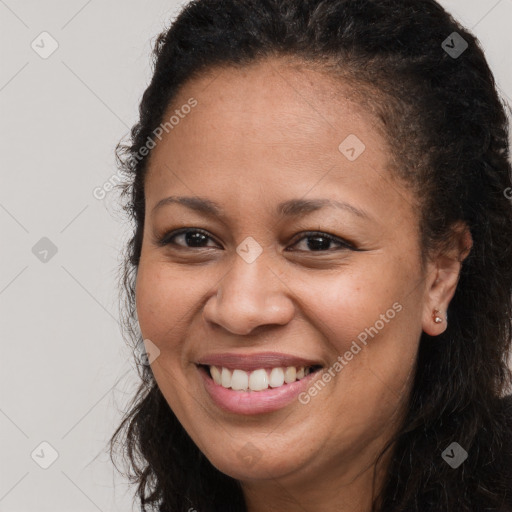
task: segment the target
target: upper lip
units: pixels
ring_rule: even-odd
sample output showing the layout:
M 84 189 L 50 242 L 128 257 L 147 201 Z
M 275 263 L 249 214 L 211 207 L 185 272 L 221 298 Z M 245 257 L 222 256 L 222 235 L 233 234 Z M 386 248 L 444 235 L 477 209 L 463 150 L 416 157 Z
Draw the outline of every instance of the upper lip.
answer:
M 228 353 L 219 353 L 206 355 L 197 360 L 195 364 L 203 365 L 223 367 L 231 369 L 238 369 L 246 371 L 251 371 L 263 368 L 276 367 L 287 367 L 291 366 L 300 367 L 323 366 L 321 362 L 317 360 L 308 359 L 298 356 L 288 354 L 273 352 L 261 352 L 259 353 L 246 354 Z

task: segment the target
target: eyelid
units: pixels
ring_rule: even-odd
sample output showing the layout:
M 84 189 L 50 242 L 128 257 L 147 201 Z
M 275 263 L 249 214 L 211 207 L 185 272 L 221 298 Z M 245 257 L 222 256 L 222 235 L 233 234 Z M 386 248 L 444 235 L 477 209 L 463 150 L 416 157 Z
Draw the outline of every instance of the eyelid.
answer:
M 321 237 L 325 238 L 333 242 L 339 244 L 343 249 L 343 247 L 350 250 L 358 251 L 355 245 L 347 240 L 332 234 L 326 232 L 320 231 L 303 231 L 297 235 L 294 239 L 292 245 L 295 245 L 299 242 L 306 238 Z M 305 252 L 320 253 L 324 252 L 325 253 L 332 252 L 332 250 L 327 250 L 323 251 L 302 251 Z M 289 250 L 288 248 L 284 250 Z
M 178 247 L 185 249 L 208 249 L 213 247 L 188 247 L 176 244 L 170 241 L 172 239 L 182 234 L 189 232 L 199 232 L 217 244 L 220 245 L 212 235 L 207 231 L 201 228 L 189 227 L 184 227 L 176 230 L 172 230 L 156 237 L 156 244 L 163 247 L 169 245 L 175 245 Z M 299 242 L 306 238 L 321 237 L 325 238 L 345 249 L 356 251 L 362 251 L 362 249 L 358 249 L 352 242 L 332 234 L 320 231 L 302 231 L 296 235 L 292 241 L 291 246 L 295 245 Z M 304 251 L 296 250 L 296 252 L 326 253 L 333 252 L 331 248 L 330 250 L 318 251 Z M 291 251 L 288 247 L 284 250 Z
M 163 247 L 172 244 L 185 249 L 195 249 L 191 247 L 182 246 L 177 244 L 173 244 L 170 240 L 182 234 L 189 232 L 198 232 L 202 234 L 212 240 L 219 245 L 213 236 L 207 231 L 201 228 L 189 227 L 179 228 L 179 229 L 166 232 L 162 235 L 157 235 L 155 240 L 156 244 Z M 201 249 L 206 249 L 209 247 L 198 248 Z

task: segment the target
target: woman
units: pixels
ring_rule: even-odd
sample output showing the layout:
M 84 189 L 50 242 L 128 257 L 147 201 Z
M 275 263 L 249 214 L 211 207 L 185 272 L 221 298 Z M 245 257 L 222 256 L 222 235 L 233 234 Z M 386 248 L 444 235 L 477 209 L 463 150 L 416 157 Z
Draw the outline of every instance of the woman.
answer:
M 130 143 L 117 148 L 121 169 L 127 173 L 125 206 L 136 226 L 128 247 L 124 278 L 127 294 L 126 325 L 133 340 L 147 351 L 140 388 L 111 445 L 123 434 L 143 510 L 178 511 L 455 511 L 512 511 L 512 418 L 510 357 L 512 304 L 512 208 L 506 192 L 511 187 L 507 120 L 479 42 L 432 0 L 199 0 L 189 3 L 156 44 L 154 76 L 140 104 L 140 120 L 132 130 Z

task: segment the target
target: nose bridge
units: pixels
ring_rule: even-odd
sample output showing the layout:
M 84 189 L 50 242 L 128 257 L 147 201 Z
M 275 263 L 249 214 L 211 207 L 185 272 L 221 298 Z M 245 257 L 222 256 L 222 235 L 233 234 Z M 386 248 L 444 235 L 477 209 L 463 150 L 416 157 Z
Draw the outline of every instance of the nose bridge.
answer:
M 273 269 L 267 252 L 257 248 L 255 241 L 246 239 L 237 248 L 237 253 L 233 255 L 233 263 L 231 267 L 217 285 L 217 293 L 211 296 L 204 308 L 204 316 L 207 321 L 214 323 L 233 333 L 240 335 L 248 334 L 261 325 L 277 324 L 283 325 L 290 321 L 294 312 L 294 305 L 287 291 L 287 285 L 277 277 L 277 271 Z

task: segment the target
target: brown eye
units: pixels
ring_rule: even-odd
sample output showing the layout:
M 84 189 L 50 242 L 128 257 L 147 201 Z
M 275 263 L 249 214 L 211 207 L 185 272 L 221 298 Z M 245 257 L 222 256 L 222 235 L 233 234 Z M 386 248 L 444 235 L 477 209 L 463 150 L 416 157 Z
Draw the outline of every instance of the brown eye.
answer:
M 337 250 L 349 249 L 350 250 L 356 250 L 355 246 L 344 240 L 322 232 L 308 232 L 293 245 L 295 246 L 300 242 L 307 240 L 304 249 L 297 249 L 299 250 L 309 252 L 319 252 L 332 251 L 331 244 L 336 244 L 339 246 Z
M 205 231 L 198 229 L 186 228 L 166 234 L 158 240 L 157 244 L 162 246 L 171 245 L 187 248 L 203 248 L 208 247 L 204 244 L 209 240 L 214 240 Z M 184 242 L 180 243 L 175 242 L 181 238 Z

